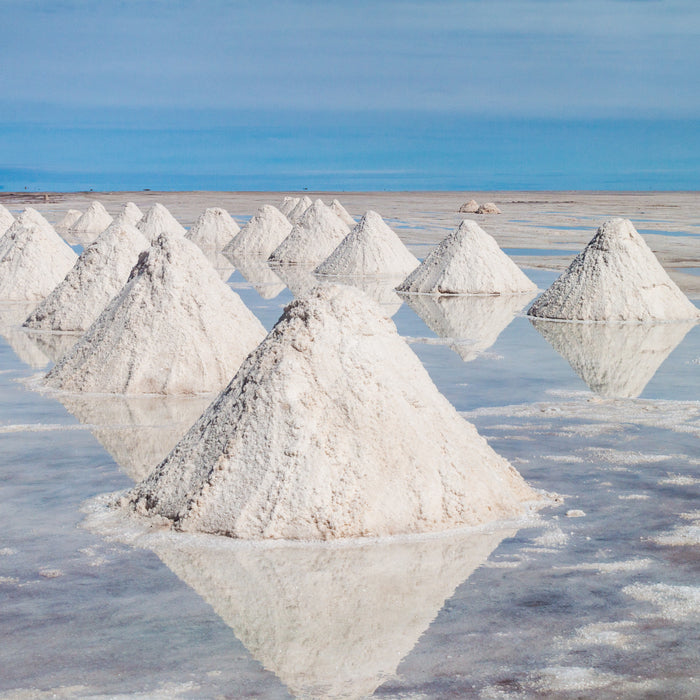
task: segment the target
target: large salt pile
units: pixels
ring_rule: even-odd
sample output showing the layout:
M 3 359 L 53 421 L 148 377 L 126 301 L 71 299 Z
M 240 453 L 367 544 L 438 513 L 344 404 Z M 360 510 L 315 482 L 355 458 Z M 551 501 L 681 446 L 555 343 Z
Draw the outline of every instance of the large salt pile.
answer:
M 400 292 L 430 294 L 515 294 L 535 291 L 536 287 L 499 247 L 495 240 L 473 221 L 464 220 L 456 230 L 445 238 L 428 256 L 419 267 L 406 278 L 397 288 Z
M 357 222 L 353 218 L 348 212 L 338 199 L 333 199 L 331 203 L 330 207 L 338 216 L 343 222 L 351 228 L 355 226 Z
M 148 248 L 149 244 L 139 231 L 132 225 L 115 221 L 90 246 L 85 249 L 66 276 L 33 311 L 23 324 L 28 328 L 59 331 L 85 331 L 102 312 L 113 297 L 122 289 L 139 257 L 140 253 Z
M 290 233 L 268 258 L 273 262 L 285 264 L 312 263 L 319 263 L 326 259 L 341 242 L 350 231 L 347 225 L 343 223 L 335 213 L 318 198 L 306 211 L 299 221 L 294 225 Z
M 207 248 L 222 249 L 239 233 L 240 229 L 238 225 L 226 210 L 221 208 L 207 208 L 199 217 L 187 233 L 187 237 L 201 248 Z
M 14 244 L 11 234 L 13 234 L 24 227 L 33 226 L 40 228 L 45 231 L 48 236 L 60 238 L 51 224 L 37 211 L 31 207 L 27 207 L 18 215 L 14 219 L 10 226 L 0 238 L 0 255 L 4 255 Z
M 291 223 L 296 223 L 313 203 L 311 199 L 307 196 L 300 198 L 291 210 L 285 214 Z
M 700 312 L 670 278 L 650 249 L 629 220 L 617 218 L 606 221 L 586 247 L 572 262 L 569 267 L 534 303 L 528 312 L 532 316 L 562 320 L 642 322 L 688 320 L 700 317 Z
M 285 196 L 282 202 L 278 208 L 281 213 L 285 216 L 288 216 L 294 208 L 299 202 L 300 198 L 297 197 Z
M 0 236 L 1 238 L 4 234 L 11 226 L 14 223 L 15 219 L 12 215 L 4 206 L 0 204 Z
M 157 202 L 148 210 L 141 220 L 137 223 L 137 227 L 148 241 L 153 242 L 163 233 L 166 233 L 178 236 L 186 236 L 186 230 L 173 216 L 166 207 Z
M 225 247 L 223 253 L 237 258 L 252 257 L 260 257 L 267 259 L 290 233 L 292 229 L 292 224 L 277 208 L 271 205 L 263 205 L 243 227 L 240 231 Z
M 326 285 L 317 288 L 305 299 L 291 302 L 272 331 L 241 367 L 229 385 L 155 471 L 124 498 L 136 512 L 169 518 L 178 529 L 219 534 L 240 538 L 328 539 L 436 531 L 522 515 L 525 502 L 537 497 L 511 465 L 493 451 L 472 425 L 466 422 L 436 388 L 421 363 L 376 304 L 355 288 Z
M 235 373 L 241 362 L 266 334 L 263 327 L 232 290 L 218 276 L 197 246 L 185 238 L 163 234 L 142 254 L 127 283 L 74 347 L 45 378 L 45 386 L 68 391 L 129 394 L 190 394 L 219 391 Z
M 117 217 L 121 221 L 128 223 L 134 226 L 143 218 L 143 213 L 137 205 L 130 201 L 123 206 Z
M 56 230 L 65 231 L 71 229 L 76 222 L 83 216 L 83 212 L 79 210 L 73 209 L 69 209 L 61 220 L 56 226 Z
M 73 233 L 84 234 L 82 233 L 98 234 L 105 230 L 111 224 L 113 220 L 99 200 L 91 203 L 85 212 L 70 228 Z

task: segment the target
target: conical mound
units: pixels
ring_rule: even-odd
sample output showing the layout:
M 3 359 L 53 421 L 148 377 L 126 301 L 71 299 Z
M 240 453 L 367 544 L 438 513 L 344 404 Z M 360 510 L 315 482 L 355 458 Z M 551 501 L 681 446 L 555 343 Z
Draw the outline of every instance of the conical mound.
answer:
M 148 241 L 152 243 L 163 233 L 182 236 L 186 236 L 186 230 L 162 204 L 156 202 L 147 212 L 137 224 L 137 227 Z
M 69 209 L 59 223 L 55 227 L 57 231 L 66 231 L 72 228 L 75 223 L 83 216 L 83 212 L 79 210 L 73 209 Z
M 143 213 L 135 203 L 131 202 L 127 202 L 119 213 L 118 216 L 122 222 L 128 223 L 134 226 L 143 218 Z
M 45 231 L 49 237 L 54 236 L 60 238 L 51 224 L 37 211 L 30 207 L 26 207 L 14 220 L 3 236 L 0 236 L 0 258 L 14 246 L 14 241 L 13 234 L 26 227 L 37 227 Z
M 46 386 L 67 391 L 128 394 L 191 394 L 219 391 L 235 373 L 241 362 L 266 334 L 263 327 L 232 290 L 218 276 L 196 245 L 183 238 L 162 234 L 139 260 L 126 284 L 71 351 L 53 369 L 44 380 Z
M 136 511 L 169 519 L 181 530 L 198 531 L 249 539 L 273 538 L 313 540 L 437 531 L 523 514 L 524 503 L 537 497 L 508 462 L 496 454 L 471 424 L 466 422 L 436 388 L 421 363 L 377 305 L 353 287 L 319 286 L 305 299 L 290 303 L 274 328 L 241 367 L 229 385 L 155 471 L 124 498 Z
M 45 226 L 32 215 L 24 216 L 29 210 L 25 210 L 0 240 L 0 299 L 19 301 L 24 300 L 39 300 L 47 296 L 52 290 L 65 276 L 77 259 L 77 255 L 63 241 L 48 223 L 44 219 Z
M 285 216 L 288 216 L 294 208 L 299 202 L 300 198 L 297 197 L 285 196 L 282 202 L 278 208 L 281 213 Z
M 70 228 L 75 233 L 87 233 L 98 234 L 103 231 L 112 223 L 113 219 L 100 202 L 96 201 L 91 203 L 86 211 Z
M 286 215 L 290 222 L 295 223 L 304 215 L 307 210 L 313 203 L 311 199 L 307 196 L 304 196 L 299 199 L 291 210 Z
M 131 224 L 114 222 L 90 246 L 85 249 L 66 276 L 33 311 L 23 324 L 29 328 L 58 331 L 86 331 L 115 295 L 122 289 L 139 257 L 140 253 L 148 248 L 149 244 L 138 230 Z
M 393 230 L 387 225 L 379 214 L 370 210 L 365 213 L 361 220 L 342 241 L 323 263 L 316 268 L 315 273 L 322 275 L 352 276 L 373 275 L 395 275 L 406 276 L 420 264 L 418 259 L 410 253 Z
M 263 205 L 233 239 L 225 247 L 223 252 L 236 258 L 257 257 L 268 258 L 290 233 L 292 229 L 292 224 L 278 209 L 271 205 Z
M 566 271 L 537 299 L 527 313 L 531 316 L 561 320 L 639 322 L 687 320 L 700 318 L 700 312 L 670 278 L 630 221 L 618 218 L 606 221 L 586 247 L 572 262 Z
M 0 237 L 2 237 L 15 221 L 15 219 L 9 211 L 4 206 L 0 204 Z
M 333 199 L 331 203 L 330 207 L 342 221 L 352 229 L 357 223 L 341 203 L 338 199 Z
M 499 247 L 495 240 L 473 221 L 464 220 L 456 230 L 450 234 L 433 250 L 419 267 L 407 277 L 396 290 L 409 293 L 436 294 L 515 294 L 535 291 L 536 287 Z
M 319 263 L 326 259 L 341 242 L 349 232 L 349 228 L 340 220 L 336 214 L 318 198 L 307 210 L 302 217 L 293 227 L 290 233 L 274 251 L 269 257 L 270 261 L 285 264 L 312 263 Z
M 479 205 L 477 201 L 472 199 L 460 206 L 459 213 L 475 213 L 479 210 Z
M 239 233 L 240 229 L 238 225 L 226 210 L 221 208 L 207 208 L 198 218 L 186 235 L 189 239 L 200 247 L 206 249 L 222 249 Z

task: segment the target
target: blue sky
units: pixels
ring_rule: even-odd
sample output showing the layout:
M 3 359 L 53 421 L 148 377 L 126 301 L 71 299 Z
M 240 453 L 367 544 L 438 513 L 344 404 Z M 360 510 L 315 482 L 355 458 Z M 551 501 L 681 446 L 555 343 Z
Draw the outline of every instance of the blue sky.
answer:
M 289 189 L 301 182 L 328 188 L 478 188 L 514 186 L 529 177 L 533 187 L 640 188 L 695 188 L 700 148 L 693 126 L 700 121 L 700 4 L 694 0 L 488 0 L 386 1 L 121 0 L 79 1 L 1 0 L 0 59 L 0 186 L 67 189 L 114 177 L 171 189 L 186 181 L 190 187 L 245 188 L 246 175 L 255 188 Z M 634 166 L 615 161 L 631 154 Z M 489 147 L 495 160 L 489 173 Z

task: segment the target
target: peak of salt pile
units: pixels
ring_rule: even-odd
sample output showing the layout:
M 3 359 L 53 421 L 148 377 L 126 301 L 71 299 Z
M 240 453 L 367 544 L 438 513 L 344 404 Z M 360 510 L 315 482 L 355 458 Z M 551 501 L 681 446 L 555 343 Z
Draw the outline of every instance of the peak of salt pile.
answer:
M 292 229 L 292 223 L 277 208 L 271 205 L 263 205 L 257 211 L 253 217 L 244 225 L 240 231 L 223 250 L 224 253 L 238 258 L 253 257 L 262 257 L 266 260 L 290 233 Z
M 44 380 L 45 386 L 66 391 L 129 394 L 191 394 L 219 391 L 235 373 L 241 362 L 265 335 L 264 328 L 233 291 L 222 281 L 197 246 L 185 238 L 160 235 L 147 252 L 142 253 L 127 282 L 72 350 L 51 371 Z
M 143 217 L 143 213 L 135 203 L 129 201 L 124 205 L 119 213 L 117 218 L 121 221 L 135 226 Z
M 222 249 L 239 233 L 240 227 L 225 209 L 219 208 L 207 208 L 199 217 L 187 233 L 187 237 L 201 248 L 212 249 Z
M 479 209 L 479 205 L 477 201 L 472 199 L 460 206 L 458 213 L 476 213 Z
M 73 209 L 69 209 L 61 220 L 56 226 L 56 229 L 64 232 L 72 228 L 75 223 L 83 216 L 83 212 L 79 210 Z
M 29 328 L 58 331 L 85 331 L 102 312 L 113 297 L 122 289 L 139 257 L 140 253 L 148 248 L 149 244 L 138 230 L 132 225 L 115 221 L 90 245 L 83 252 L 65 277 L 33 311 L 23 324 Z
M 9 211 L 4 206 L 0 204 L 0 237 L 2 237 L 15 221 L 15 219 Z
M 352 229 L 357 223 L 340 202 L 337 198 L 332 200 L 330 207 L 342 221 Z
M 243 364 L 233 380 L 163 462 L 125 497 L 127 504 L 138 512 L 170 519 L 181 530 L 222 534 L 238 538 L 327 539 L 436 531 L 521 515 L 526 502 L 537 497 L 506 459 L 500 458 L 439 392 L 419 360 L 376 304 L 355 288 L 327 285 L 316 288 L 307 298 L 291 302 L 274 328 Z
M 312 200 L 307 196 L 300 198 L 299 200 L 286 216 L 292 223 L 296 223 L 303 215 L 312 204 Z
M 152 243 L 163 233 L 167 233 L 177 236 L 186 236 L 186 230 L 173 216 L 166 207 L 157 202 L 150 208 L 136 226 L 148 241 Z
M 23 228 L 31 225 L 42 229 L 48 234 L 60 238 L 51 224 L 36 210 L 30 207 L 28 207 L 15 217 L 9 228 L 4 233 L 11 234 Z M 4 235 L 0 239 L 0 254 L 4 253 L 13 245 L 8 237 Z
M 330 208 L 318 198 L 306 211 L 293 227 L 288 235 L 269 257 L 269 261 L 285 264 L 312 263 L 319 263 L 326 259 L 341 242 L 349 232 L 349 229 Z
M 410 253 L 393 230 L 387 225 L 379 214 L 370 210 L 365 213 L 361 220 L 342 241 L 322 264 L 316 268 L 315 273 L 323 275 L 398 275 L 405 277 L 421 263 Z
M 457 229 L 446 237 L 428 256 L 421 265 L 397 287 L 397 291 L 426 294 L 516 294 L 535 291 L 536 287 L 499 247 L 495 240 L 473 221 L 464 220 Z
M 93 201 L 85 212 L 70 228 L 75 233 L 89 233 L 98 234 L 103 231 L 112 223 L 113 219 L 99 201 Z
M 673 282 L 629 220 L 618 218 L 605 221 L 588 245 L 572 262 L 566 271 L 537 299 L 528 312 L 530 316 L 564 320 L 642 322 L 687 320 L 700 318 L 700 312 Z
M 294 208 L 299 202 L 300 198 L 297 197 L 285 196 L 281 204 L 278 208 L 279 210 L 284 216 L 288 216 Z

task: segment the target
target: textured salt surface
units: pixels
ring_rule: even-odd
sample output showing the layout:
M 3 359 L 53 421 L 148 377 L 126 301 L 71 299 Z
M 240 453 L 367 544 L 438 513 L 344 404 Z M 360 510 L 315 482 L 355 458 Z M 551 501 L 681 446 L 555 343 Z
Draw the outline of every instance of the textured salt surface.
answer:
M 73 209 L 69 209 L 64 216 L 56 226 L 56 230 L 65 231 L 69 229 L 82 217 L 83 213 L 79 210 Z
M 127 202 L 122 208 L 117 217 L 120 221 L 128 223 L 134 226 L 143 218 L 143 213 L 135 203 L 131 202 Z
M 630 221 L 623 219 L 610 219 L 603 224 L 583 251 L 574 260 L 566 271 L 541 295 L 528 312 L 532 316 L 555 319 L 572 320 L 639 322 L 687 320 L 700 318 L 700 312 L 675 285 Z
M 263 205 L 246 224 L 240 231 L 224 248 L 223 253 L 239 258 L 253 256 L 262 258 L 266 260 L 290 233 L 292 229 L 292 225 L 285 215 L 271 205 Z
M 186 230 L 162 204 L 156 203 L 148 210 L 141 220 L 137 223 L 137 227 L 148 241 L 152 243 L 163 233 L 185 236 Z
M 479 206 L 476 211 L 477 214 L 501 214 L 501 210 L 492 202 L 488 202 Z
M 31 207 L 27 207 L 16 217 L 14 221 L 6 231 L 4 235 L 0 237 L 0 257 L 4 255 L 14 244 L 10 236 L 24 227 L 31 226 L 37 227 L 42 229 L 48 234 L 57 235 L 55 230 L 47 220 L 37 211 Z
M 479 209 L 479 205 L 477 201 L 472 199 L 460 206 L 459 213 L 477 213 L 478 209 Z
M 15 220 L 11 213 L 0 203 L 0 237 L 2 237 L 9 227 L 13 224 Z
M 512 294 L 532 292 L 537 288 L 499 247 L 495 240 L 473 221 L 464 220 L 456 230 L 450 234 L 434 249 L 417 269 L 411 273 L 397 289 L 404 292 L 428 294 Z
M 341 203 L 338 199 L 333 199 L 330 205 L 330 207 L 338 216 L 342 221 L 352 229 L 357 223 Z
M 303 216 L 306 211 L 313 203 L 311 199 L 307 196 L 304 196 L 298 200 L 294 206 L 288 213 L 284 212 L 290 222 L 295 223 Z
M 226 246 L 240 230 L 239 226 L 225 209 L 219 208 L 207 208 L 198 218 L 187 234 L 188 239 L 205 249 L 212 248 L 220 250 Z
M 98 234 L 105 230 L 111 224 L 113 220 L 104 207 L 100 202 L 96 201 L 91 203 L 87 210 L 75 223 L 70 226 L 71 230 L 75 233 L 81 234 L 85 233 Z
M 498 456 L 437 390 L 420 363 L 378 307 L 362 293 L 349 287 L 323 286 L 301 301 L 292 302 L 268 337 L 244 363 L 235 378 L 154 473 L 132 491 L 126 502 L 139 513 L 162 516 L 175 522 L 177 529 L 215 533 L 243 538 L 324 539 L 433 531 L 522 515 L 523 502 L 537 497 L 508 463 Z M 426 431 L 432 436 L 428 442 L 419 436 Z
M 163 235 L 157 239 L 147 253 L 142 254 L 127 283 L 71 351 L 51 371 L 43 381 L 47 387 L 69 391 L 128 394 L 191 394 L 219 391 L 235 373 L 242 360 L 264 336 L 264 328 L 232 290 L 221 280 L 196 245 L 184 238 Z
M 286 217 L 288 216 L 299 202 L 300 198 L 297 197 L 285 196 L 282 202 L 278 208 L 281 213 Z

